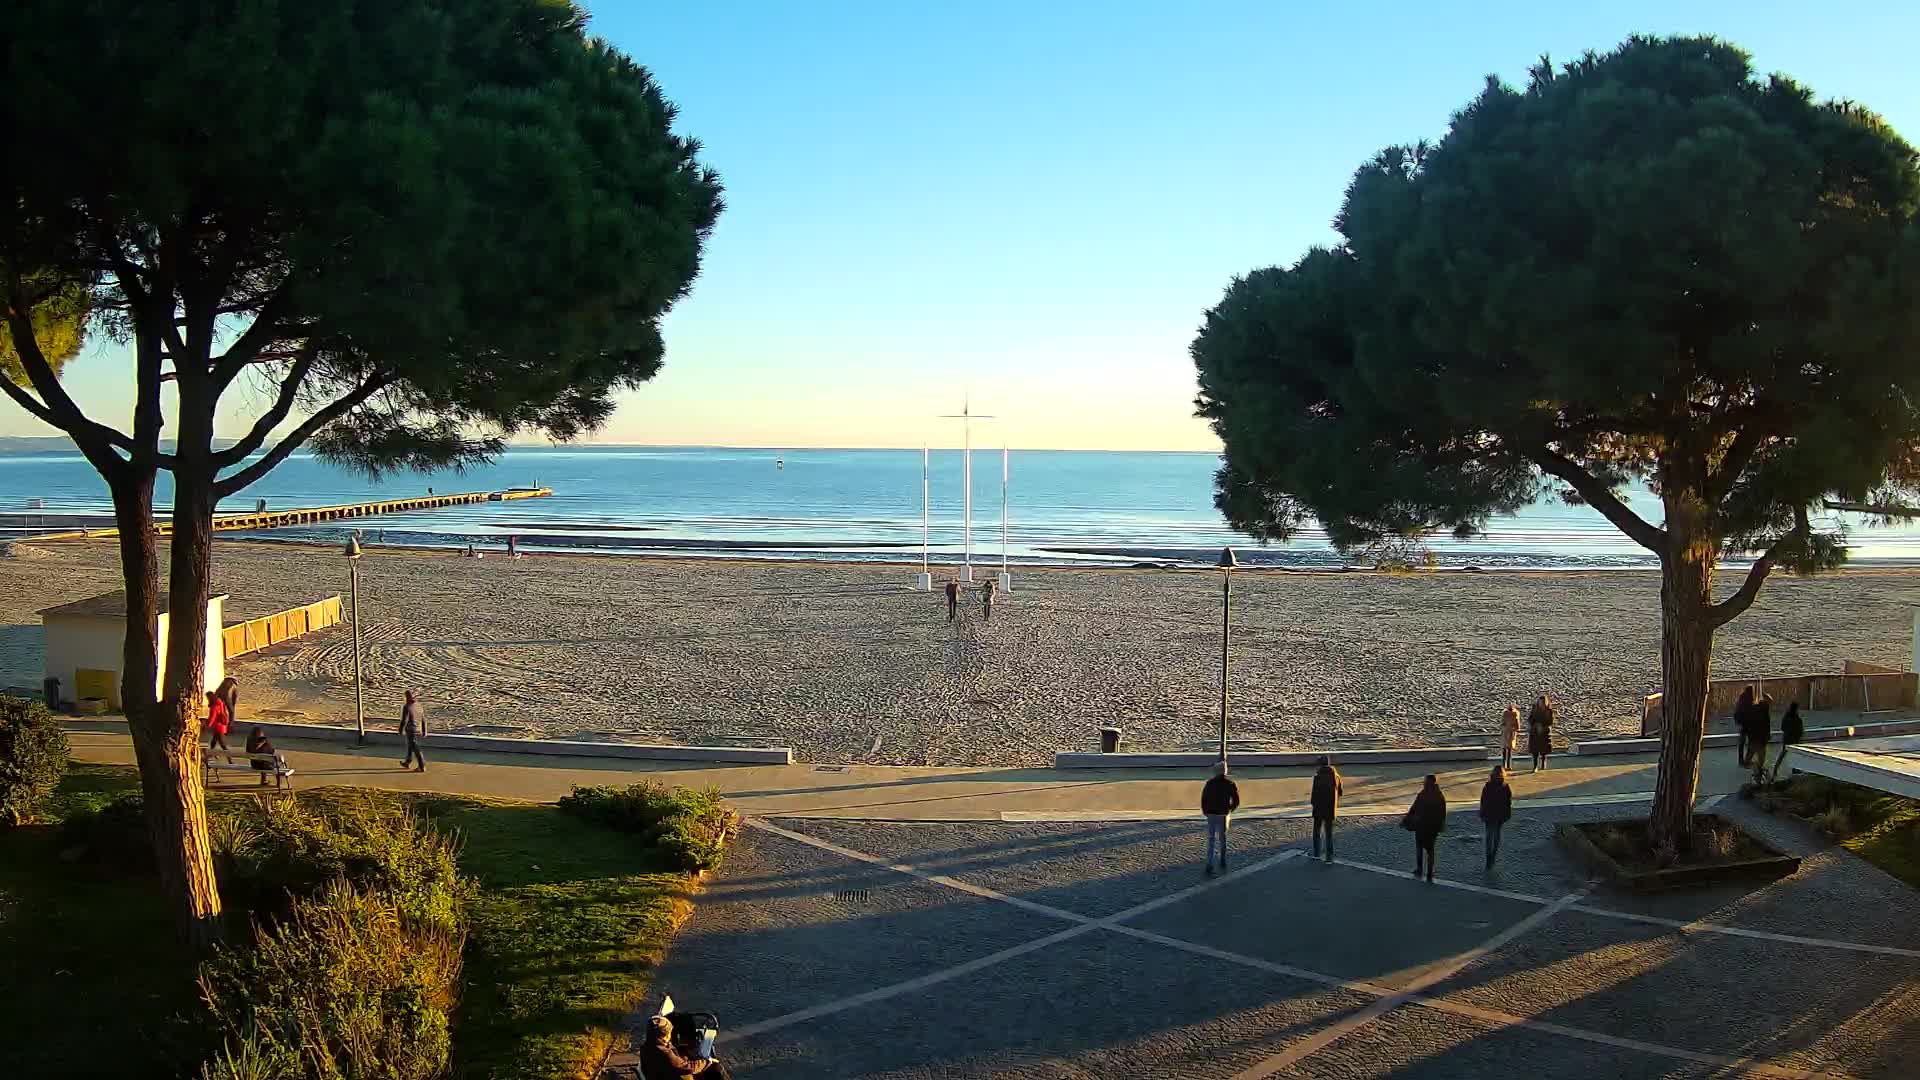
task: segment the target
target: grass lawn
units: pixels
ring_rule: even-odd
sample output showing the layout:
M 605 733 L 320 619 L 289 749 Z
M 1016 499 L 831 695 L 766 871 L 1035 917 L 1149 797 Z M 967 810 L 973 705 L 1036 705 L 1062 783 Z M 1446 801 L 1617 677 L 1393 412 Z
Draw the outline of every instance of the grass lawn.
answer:
M 1920 802 L 1810 774 L 1798 774 L 1782 788 L 1763 795 L 1766 807 L 1780 809 L 1805 819 L 1852 852 L 1912 886 L 1920 889 Z
M 453 1075 L 468 1080 L 588 1077 L 626 1016 L 644 994 L 654 965 L 689 908 L 687 875 L 659 872 L 651 854 L 630 837 L 563 814 L 550 805 L 334 788 L 299 792 L 301 801 L 363 803 L 369 799 L 410 802 L 462 839 L 461 869 L 478 883 L 465 964 L 466 987 L 453 1022 Z M 160 1076 L 196 1072 L 205 1039 L 188 1018 L 199 1014 L 191 959 L 177 944 L 148 879 L 62 859 L 57 818 L 138 790 L 137 776 L 128 767 L 75 765 L 62 785 L 48 824 L 0 833 L 0 1028 L 0 1077 Z M 215 795 L 209 803 L 214 813 L 252 795 Z

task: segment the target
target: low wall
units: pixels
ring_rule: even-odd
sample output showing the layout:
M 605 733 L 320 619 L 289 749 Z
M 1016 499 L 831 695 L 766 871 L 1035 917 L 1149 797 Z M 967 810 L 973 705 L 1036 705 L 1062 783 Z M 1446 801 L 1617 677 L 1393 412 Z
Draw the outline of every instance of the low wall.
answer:
M 227 626 L 221 631 L 224 657 L 230 660 L 291 638 L 339 624 L 342 620 L 340 595 L 336 594 L 320 601 Z
M 784 765 L 794 762 L 791 747 L 713 747 L 542 740 L 432 733 L 420 741 L 427 753 L 448 749 L 529 755 L 741 764 Z M 356 729 L 348 727 L 240 720 L 234 730 L 242 735 L 259 726 L 273 739 L 303 739 L 350 745 L 357 742 Z M 397 719 L 369 717 L 365 745 L 401 748 L 405 739 L 396 731 Z M 101 724 L 124 730 L 124 718 L 68 722 L 75 730 L 101 730 Z
M 1264 752 L 1236 752 L 1229 755 L 1231 765 L 1238 767 L 1294 767 L 1315 765 L 1323 755 L 1338 764 L 1377 764 L 1443 761 L 1485 761 L 1495 756 L 1485 745 L 1396 749 Z M 1217 752 L 1121 753 L 1076 752 L 1057 752 L 1054 761 L 1055 769 L 1080 768 L 1207 768 L 1219 760 Z
M 1744 689 L 1752 687 L 1756 697 L 1769 694 L 1774 697 L 1776 718 L 1792 700 L 1800 702 L 1804 710 L 1847 711 L 1862 712 L 1915 707 L 1920 676 L 1848 661 L 1844 673 L 1735 679 L 1716 679 L 1709 682 L 1706 714 L 1710 730 L 1718 720 L 1730 720 L 1734 706 Z M 1641 733 L 1643 737 L 1656 737 L 1665 730 L 1663 695 L 1655 692 L 1644 699 Z

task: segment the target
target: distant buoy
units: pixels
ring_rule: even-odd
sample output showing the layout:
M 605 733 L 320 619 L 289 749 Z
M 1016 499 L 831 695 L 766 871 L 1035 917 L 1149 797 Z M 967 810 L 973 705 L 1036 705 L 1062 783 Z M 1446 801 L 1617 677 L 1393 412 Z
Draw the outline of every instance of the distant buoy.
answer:
M 784 469 L 784 458 L 776 458 L 776 469 Z

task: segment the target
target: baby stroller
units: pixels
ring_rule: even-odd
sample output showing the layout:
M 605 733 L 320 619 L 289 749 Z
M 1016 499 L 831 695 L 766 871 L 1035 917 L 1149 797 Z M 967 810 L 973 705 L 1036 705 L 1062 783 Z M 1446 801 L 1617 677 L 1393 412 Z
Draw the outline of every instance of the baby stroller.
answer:
M 668 1017 L 673 1023 L 671 1042 L 677 1052 L 688 1059 L 698 1060 L 712 1057 L 718 1030 L 718 1020 L 716 1015 L 708 1012 L 678 1011 L 672 998 L 668 996 L 663 998 L 661 1005 L 654 1015 Z M 642 1080 L 657 1080 L 646 1076 L 641 1066 L 635 1065 L 635 1076 Z M 726 1075 L 717 1069 L 713 1075 Z

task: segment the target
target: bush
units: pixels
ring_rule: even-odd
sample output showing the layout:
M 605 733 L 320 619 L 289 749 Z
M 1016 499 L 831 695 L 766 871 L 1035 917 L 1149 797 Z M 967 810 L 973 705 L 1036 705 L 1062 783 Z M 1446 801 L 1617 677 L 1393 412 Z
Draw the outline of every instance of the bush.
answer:
M 738 815 L 726 806 L 716 789 L 672 788 L 645 781 L 622 787 L 607 786 L 577 787 L 559 801 L 560 810 L 615 830 L 637 834 L 675 868 L 686 871 L 702 871 L 719 866 L 725 845 L 738 823 Z
M 340 805 L 311 806 L 292 799 L 269 800 L 250 810 L 235 809 L 213 820 L 211 839 L 223 873 L 223 896 L 232 904 L 270 915 L 285 911 L 292 900 L 317 895 L 337 879 L 391 897 L 411 921 L 451 932 L 458 928 L 468 887 L 457 871 L 457 844 L 418 816 L 391 804 L 367 798 Z
M 104 866 L 141 873 L 151 873 L 154 864 L 152 848 L 146 824 L 142 796 L 124 795 L 96 808 L 78 811 L 69 815 L 61 825 L 62 842 L 67 847 L 81 849 L 88 859 Z
M 460 930 L 414 920 L 398 895 L 334 880 L 314 898 L 293 900 L 284 919 L 258 930 L 249 948 L 220 950 L 201 967 L 201 994 L 228 1041 L 224 1052 L 202 1072 L 214 1080 L 429 1080 L 445 1072 L 450 1054 L 449 1017 L 457 996 L 463 940 Z
M 32 823 L 65 774 L 69 759 L 69 743 L 59 721 L 40 703 L 0 695 L 0 828 Z
M 1832 840 L 1841 840 L 1851 835 L 1854 831 L 1850 813 L 1844 806 L 1834 806 L 1813 816 L 1811 824 Z

